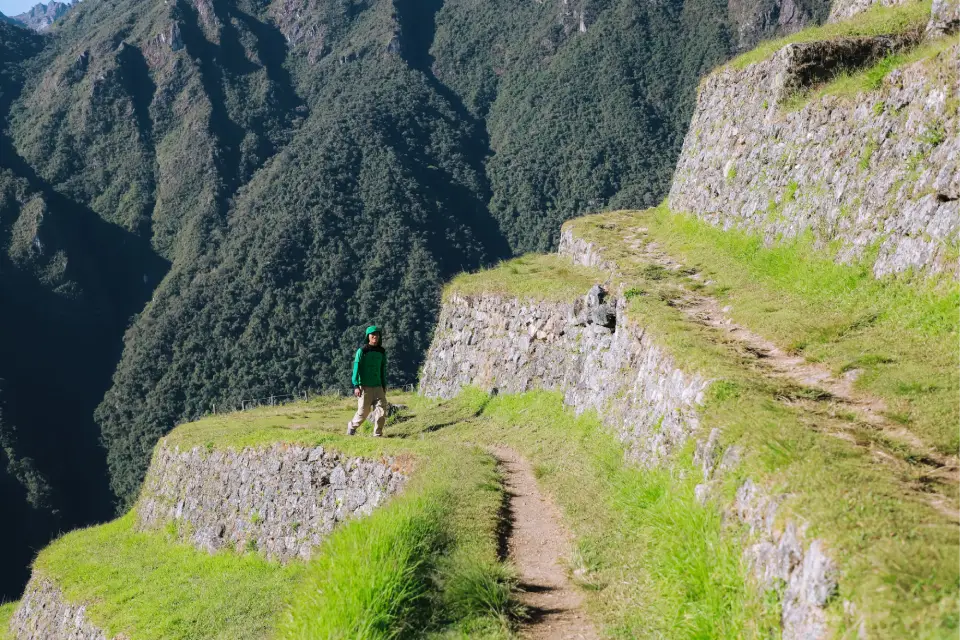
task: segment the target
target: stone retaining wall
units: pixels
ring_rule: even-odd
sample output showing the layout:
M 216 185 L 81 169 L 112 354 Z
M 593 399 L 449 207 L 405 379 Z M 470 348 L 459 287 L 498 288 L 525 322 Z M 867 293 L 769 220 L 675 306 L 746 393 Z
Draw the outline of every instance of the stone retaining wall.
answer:
M 588 409 L 597 409 L 605 422 L 614 429 L 627 448 L 629 458 L 646 465 L 654 465 L 683 443 L 697 426 L 695 405 L 700 402 L 708 381 L 696 375 L 685 374 L 674 365 L 671 358 L 641 329 L 626 321 L 622 304 L 596 287 L 581 300 L 568 303 L 528 302 L 504 295 L 452 296 L 443 306 L 421 377 L 420 392 L 426 396 L 448 398 L 456 395 L 463 386 L 470 385 L 506 393 L 518 393 L 536 388 L 563 391 L 567 403 L 580 413 Z
M 11 619 L 9 630 L 14 640 L 108 640 L 106 634 L 88 621 L 85 616 L 86 606 L 81 604 L 77 605 L 70 603 L 63 598 L 60 589 L 50 581 L 34 572 L 17 609 Z
M 241 551 L 257 549 L 270 558 L 285 561 L 295 558 L 308 559 L 312 551 L 337 524 L 349 518 L 369 514 L 389 496 L 402 488 L 407 478 L 393 459 L 371 460 L 353 457 L 319 447 L 276 444 L 267 448 L 207 451 L 198 447 L 185 451 L 160 444 L 156 453 L 137 506 L 139 526 L 146 529 L 162 528 L 170 522 L 178 523 L 181 533 L 199 548 L 212 552 L 228 546 Z
M 949 48 L 936 57 L 897 69 L 884 78 L 879 89 L 850 98 L 825 96 L 794 112 L 783 105 L 797 92 L 844 67 L 862 66 L 903 44 L 902 40 L 875 38 L 787 45 L 768 60 L 741 69 L 724 68 L 707 78 L 700 89 L 697 107 L 677 165 L 669 198 L 670 209 L 692 213 L 727 230 L 734 227 L 763 233 L 769 243 L 811 231 L 818 244 L 837 246 L 837 260 L 871 259 L 876 276 L 912 270 L 958 275 L 957 248 L 960 243 L 960 139 L 957 110 L 960 44 Z
M 717 428 L 707 435 L 699 427 L 699 408 L 710 381 L 697 374 L 681 370 L 650 333 L 631 322 L 615 292 L 605 296 L 596 286 L 581 299 L 569 302 L 525 301 L 501 295 L 450 296 L 445 302 L 421 376 L 420 392 L 428 396 L 449 398 L 467 384 L 511 394 L 538 388 L 561 391 L 567 404 L 579 412 L 596 408 L 603 423 L 612 429 L 625 445 L 627 458 L 647 466 L 668 463 L 670 454 L 692 437 L 697 438 L 695 460 L 702 470 L 703 481 L 695 491 L 700 502 L 707 503 L 720 476 L 738 465 L 742 452 L 735 445 L 721 450 Z M 825 608 L 836 592 L 836 569 L 818 541 L 803 543 L 802 529 L 791 521 L 782 529 L 775 527 L 775 518 L 783 496 L 770 496 L 748 480 L 727 512 L 745 524 L 751 535 L 744 552 L 760 585 L 768 589 L 782 589 L 782 622 L 784 640 L 814 639 L 829 636 Z M 606 271 L 616 286 L 616 264 L 604 257 L 602 249 L 564 228 L 559 251 L 576 263 Z
M 932 6 L 930 23 L 928 23 L 927 32 L 928 37 L 938 37 L 950 34 L 956 34 L 960 28 L 960 0 L 934 0 Z

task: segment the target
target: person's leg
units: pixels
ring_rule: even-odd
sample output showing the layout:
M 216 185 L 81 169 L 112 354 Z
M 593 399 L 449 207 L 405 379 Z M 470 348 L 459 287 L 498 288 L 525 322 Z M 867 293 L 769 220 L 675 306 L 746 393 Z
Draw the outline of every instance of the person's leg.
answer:
M 358 399 L 358 408 L 356 413 L 347 426 L 347 431 L 348 435 L 353 435 L 369 414 L 371 410 L 371 389 L 367 387 L 361 387 L 361 395 Z
M 382 387 L 376 387 L 375 393 L 372 397 L 372 404 L 374 407 L 374 436 L 382 436 L 387 414 L 387 406 L 385 393 Z

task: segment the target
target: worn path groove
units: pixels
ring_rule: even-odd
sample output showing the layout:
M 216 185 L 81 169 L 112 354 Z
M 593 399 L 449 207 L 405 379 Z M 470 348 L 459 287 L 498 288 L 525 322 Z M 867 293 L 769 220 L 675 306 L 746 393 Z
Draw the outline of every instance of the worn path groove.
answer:
M 509 501 L 508 515 L 510 523 L 507 551 L 519 574 L 521 591 L 520 601 L 528 608 L 529 616 L 521 626 L 521 637 L 537 640 L 595 640 L 599 637 L 584 610 L 582 595 L 569 579 L 564 564 L 570 553 L 569 537 L 563 528 L 558 509 L 540 493 L 530 463 L 508 447 L 495 447 L 492 451 L 500 462 Z
M 892 422 L 883 414 L 885 407 L 881 399 L 855 388 L 855 375 L 835 376 L 826 366 L 806 361 L 803 357 L 790 355 L 771 341 L 732 320 L 727 311 L 715 298 L 695 292 L 692 288 L 682 285 L 682 297 L 670 303 L 693 321 L 720 331 L 756 356 L 758 365 L 769 375 L 790 379 L 797 384 L 826 391 L 828 395 L 824 402 L 839 402 L 858 416 L 863 422 L 884 433 L 893 440 L 905 443 L 922 456 L 920 462 L 929 468 L 926 478 L 955 487 L 960 482 L 960 459 L 955 455 L 945 455 L 938 452 L 908 430 Z M 664 252 L 655 241 L 650 240 L 646 227 L 625 225 L 621 230 L 634 261 L 656 264 L 673 272 L 684 273 L 685 266 Z M 953 497 L 930 491 L 925 487 L 911 487 L 916 495 L 954 522 L 960 522 L 960 506 Z M 612 278 L 622 278 L 620 265 L 610 261 L 605 267 L 610 269 Z M 891 457 L 889 453 L 873 448 L 874 457 L 882 463 Z M 692 269 L 685 272 L 691 281 L 700 279 L 700 275 Z

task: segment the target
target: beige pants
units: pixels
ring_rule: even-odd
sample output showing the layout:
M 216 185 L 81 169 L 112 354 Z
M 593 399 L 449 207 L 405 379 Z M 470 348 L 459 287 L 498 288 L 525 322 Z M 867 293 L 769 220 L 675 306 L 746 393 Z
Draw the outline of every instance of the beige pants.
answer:
M 358 400 L 358 409 L 354 417 L 348 424 L 348 431 L 351 433 L 355 432 L 373 410 L 374 430 L 374 435 L 378 436 L 382 435 L 387 412 L 387 402 L 383 387 L 372 387 L 362 386 L 361 395 Z

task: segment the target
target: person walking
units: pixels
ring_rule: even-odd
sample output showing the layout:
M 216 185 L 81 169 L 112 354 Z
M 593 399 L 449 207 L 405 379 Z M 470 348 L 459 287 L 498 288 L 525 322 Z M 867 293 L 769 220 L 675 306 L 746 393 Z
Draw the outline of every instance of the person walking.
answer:
M 381 344 L 382 335 L 378 326 L 372 325 L 366 328 L 364 344 L 356 351 L 353 365 L 352 382 L 354 389 L 354 394 L 358 399 L 358 410 L 347 426 L 347 435 L 353 435 L 373 409 L 374 415 L 374 437 L 382 437 L 387 411 L 386 388 L 386 353 Z

